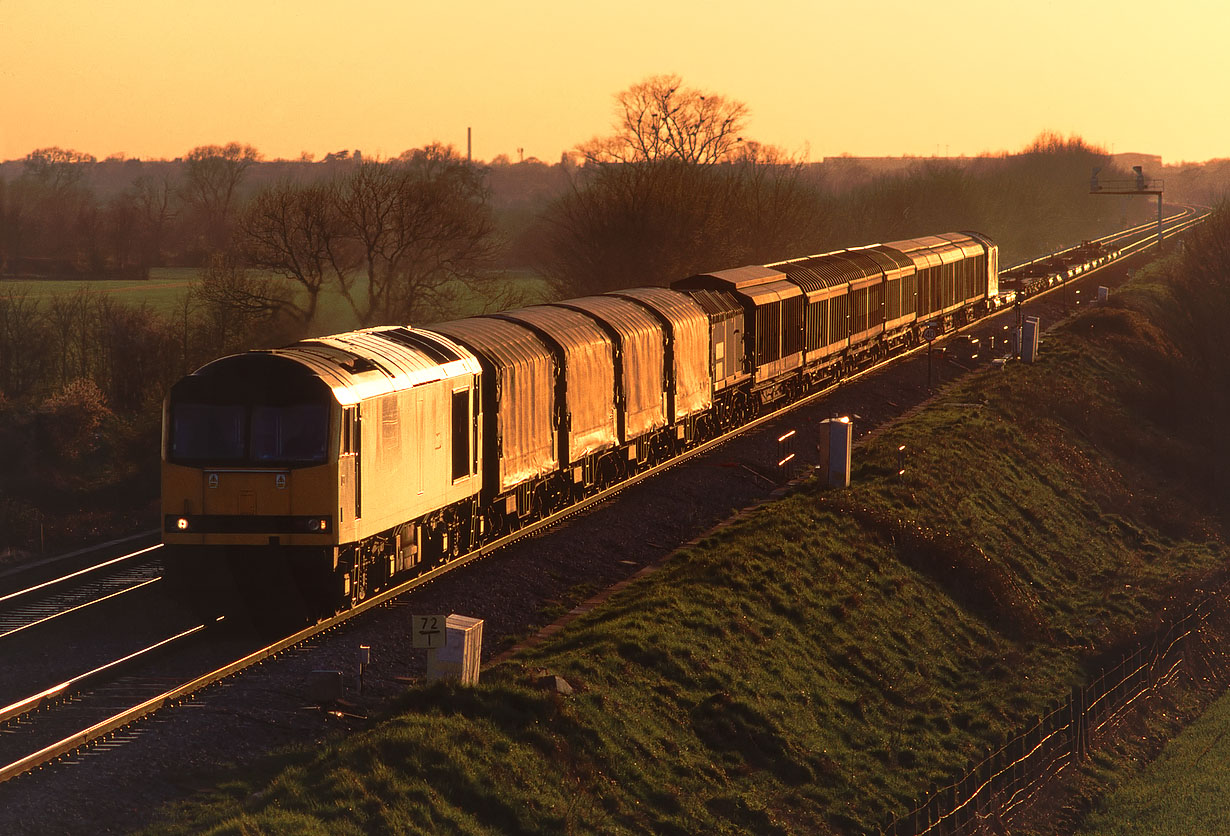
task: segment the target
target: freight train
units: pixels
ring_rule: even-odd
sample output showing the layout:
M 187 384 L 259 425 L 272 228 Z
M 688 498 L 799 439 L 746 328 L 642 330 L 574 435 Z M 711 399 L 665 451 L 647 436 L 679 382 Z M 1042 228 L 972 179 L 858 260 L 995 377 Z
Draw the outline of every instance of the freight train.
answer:
M 242 587 L 264 578 L 291 579 L 317 616 L 353 605 L 382 588 L 439 565 L 824 386 L 928 336 L 961 326 L 993 308 L 999 298 L 997 245 L 981 234 L 963 231 L 691 276 L 665 287 L 642 287 L 441 323 L 427 327 L 381 326 L 223 357 L 176 382 L 165 399 L 162 456 L 163 539 L 167 572 L 199 590 L 223 575 Z

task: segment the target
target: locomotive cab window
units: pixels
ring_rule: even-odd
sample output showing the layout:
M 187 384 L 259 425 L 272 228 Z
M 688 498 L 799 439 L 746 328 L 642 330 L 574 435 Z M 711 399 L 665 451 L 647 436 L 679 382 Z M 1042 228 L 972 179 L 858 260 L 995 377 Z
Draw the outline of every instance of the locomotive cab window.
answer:
M 246 408 L 239 404 L 179 403 L 172 406 L 171 415 L 170 457 L 176 460 L 207 460 L 225 462 L 241 460 L 245 456 Z
M 323 463 L 327 458 L 329 434 L 329 390 L 318 380 L 275 358 L 259 355 L 241 355 L 218 362 L 181 381 L 172 389 L 169 406 L 167 456 L 173 462 L 196 465 L 301 467 Z
M 251 410 L 251 458 L 256 463 L 320 463 L 325 461 L 328 438 L 328 408 L 323 404 L 295 404 L 284 406 L 253 406 Z

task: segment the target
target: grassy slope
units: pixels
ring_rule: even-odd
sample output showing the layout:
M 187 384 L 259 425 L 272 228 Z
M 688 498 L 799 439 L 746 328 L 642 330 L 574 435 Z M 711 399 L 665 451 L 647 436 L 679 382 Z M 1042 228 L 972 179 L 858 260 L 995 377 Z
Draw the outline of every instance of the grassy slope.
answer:
M 859 450 L 853 489 L 829 493 L 807 486 L 676 553 L 662 569 L 516 661 L 488 671 L 476 690 L 441 685 L 412 689 L 383 726 L 316 750 L 289 753 L 260 772 L 232 778 L 207 800 L 180 810 L 155 832 L 274 832 L 361 833 L 384 829 L 471 833 L 540 832 L 858 832 L 955 774 L 1082 679 L 1081 661 L 1126 639 L 1188 579 L 1220 567 L 1227 551 L 1201 508 L 1200 464 L 1208 453 L 1180 439 L 1199 434 L 1176 422 L 1175 402 L 1197 397 L 1175 347 L 1158 329 L 1178 326 L 1165 292 L 1154 285 L 1124 296 L 1048 338 L 1039 364 L 983 374 L 951 387 L 934 403 Z M 545 668 L 578 687 L 570 698 L 546 694 L 532 685 Z M 906 477 L 895 477 L 898 444 L 911 451 Z

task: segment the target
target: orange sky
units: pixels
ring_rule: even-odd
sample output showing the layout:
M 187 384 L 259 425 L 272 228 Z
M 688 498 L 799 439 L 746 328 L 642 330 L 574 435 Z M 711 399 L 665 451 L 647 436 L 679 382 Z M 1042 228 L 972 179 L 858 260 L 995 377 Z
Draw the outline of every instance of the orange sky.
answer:
M 593 4 L 560 1 L 439 3 L 422 0 L 212 0 L 189 7 L 163 0 L 0 0 L 0 160 L 20 158 L 37 148 L 55 145 L 94 154 L 173 158 L 195 146 L 238 141 L 256 146 L 268 159 L 351 149 L 385 157 L 437 140 L 465 149 L 467 125 L 473 128 L 476 159 L 518 152 L 554 163 L 564 150 L 610 129 L 613 94 L 653 73 L 677 73 L 690 85 L 743 100 L 752 112 L 746 135 L 814 160 L 833 155 L 965 154 L 1020 149 L 1042 130 L 1080 135 L 1111 150 L 1161 154 L 1167 163 L 1230 156 L 1230 110 L 1224 104 L 1230 73 L 1230 9 L 1221 1 L 1045 0 L 1028 5 L 1001 2 L 773 0 L 664 0 Z

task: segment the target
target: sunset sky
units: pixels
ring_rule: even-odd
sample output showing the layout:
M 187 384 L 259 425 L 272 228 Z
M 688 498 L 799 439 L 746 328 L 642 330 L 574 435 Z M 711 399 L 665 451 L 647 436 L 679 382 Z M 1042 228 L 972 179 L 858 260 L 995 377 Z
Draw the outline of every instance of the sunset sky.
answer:
M 1021 3 L 899 0 L 825 2 L 798 0 L 626 0 L 616 3 L 383 0 L 214 0 L 190 5 L 158 0 L 0 0 L 0 160 L 21 158 L 38 147 L 61 146 L 103 157 L 174 158 L 199 145 L 240 141 L 275 159 L 355 148 L 382 158 L 437 140 L 465 149 L 467 127 L 472 127 L 474 158 L 533 156 L 555 163 L 563 151 L 610 129 L 614 94 L 652 74 L 677 73 L 691 86 L 744 101 L 751 111 L 746 136 L 813 160 L 836 155 L 957 155 L 1020 149 L 1043 130 L 1081 136 L 1112 151 L 1160 154 L 1167 163 L 1229 156 L 1230 13 L 1222 0 L 1074 0 Z

